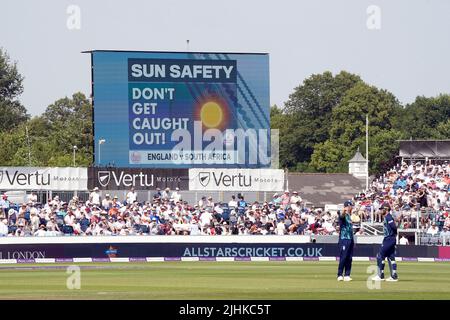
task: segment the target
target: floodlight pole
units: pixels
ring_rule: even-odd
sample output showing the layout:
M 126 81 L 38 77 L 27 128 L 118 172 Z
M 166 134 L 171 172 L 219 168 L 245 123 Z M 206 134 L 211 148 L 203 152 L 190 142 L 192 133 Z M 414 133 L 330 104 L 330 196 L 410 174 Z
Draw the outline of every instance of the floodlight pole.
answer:
M 29 166 L 31 166 L 31 149 L 29 135 L 28 131 L 28 127 L 26 125 L 25 127 L 26 131 L 26 135 L 28 151 L 28 158 Z
M 105 139 L 101 139 L 98 141 L 99 147 L 98 149 L 99 153 L 98 160 L 98 164 L 101 165 L 101 145 L 105 143 L 106 141 Z
M 73 148 L 73 165 L 75 168 L 76 164 L 76 154 L 77 146 L 74 145 Z
M 366 193 L 369 189 L 369 161 L 368 148 L 369 144 L 368 140 L 369 138 L 368 134 L 369 122 L 368 114 L 366 114 L 366 167 L 367 165 L 366 172 Z

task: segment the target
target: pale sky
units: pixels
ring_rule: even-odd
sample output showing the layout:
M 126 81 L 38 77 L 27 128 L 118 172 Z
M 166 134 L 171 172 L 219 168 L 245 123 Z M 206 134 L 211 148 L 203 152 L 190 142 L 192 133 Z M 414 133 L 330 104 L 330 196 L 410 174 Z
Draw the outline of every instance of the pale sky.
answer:
M 0 46 L 7 50 L 12 60 L 17 61 L 19 70 L 24 77 L 24 92 L 20 99 L 31 115 L 39 115 L 51 102 L 79 91 L 90 94 L 90 56 L 80 51 L 95 49 L 162 51 L 186 51 L 186 39 L 190 40 L 189 51 L 252 52 L 266 52 L 270 54 L 270 68 L 271 104 L 283 105 L 294 88 L 310 75 L 330 70 L 334 73 L 344 70 L 358 74 L 367 82 L 390 91 L 403 103 L 412 102 L 417 95 L 434 96 L 440 93 L 450 93 L 450 1 L 446 0 L 319 0 L 301 1 L 229 0 L 225 1 L 201 0 L 129 0 L 125 1 L 53 0 L 28 1 L 22 0 L 3 0 L 0 6 Z M 80 29 L 70 30 L 66 24 L 69 15 L 66 10 L 70 4 L 80 7 Z M 380 8 L 380 29 L 371 30 L 366 26 L 372 12 L 368 14 L 367 9 L 371 4 Z

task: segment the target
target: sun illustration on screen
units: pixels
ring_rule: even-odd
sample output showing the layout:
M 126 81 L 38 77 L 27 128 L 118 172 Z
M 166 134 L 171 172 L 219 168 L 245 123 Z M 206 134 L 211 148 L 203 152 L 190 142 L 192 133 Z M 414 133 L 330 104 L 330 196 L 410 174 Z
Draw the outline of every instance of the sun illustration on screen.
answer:
M 221 130 L 225 129 L 228 124 L 229 116 L 229 109 L 226 101 L 218 97 L 208 97 L 207 99 L 203 99 L 197 106 L 197 119 L 202 122 L 204 129 L 217 129 Z
M 200 113 L 200 118 L 204 126 L 208 128 L 214 128 L 218 127 L 221 123 L 223 119 L 223 112 L 222 108 L 217 102 L 211 101 L 202 105 Z

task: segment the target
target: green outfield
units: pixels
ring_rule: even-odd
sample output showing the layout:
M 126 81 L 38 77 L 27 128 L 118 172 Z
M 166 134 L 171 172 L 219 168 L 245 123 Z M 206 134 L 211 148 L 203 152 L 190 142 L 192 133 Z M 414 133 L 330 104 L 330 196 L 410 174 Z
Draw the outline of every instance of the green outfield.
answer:
M 80 289 L 67 290 L 67 280 L 70 275 L 66 271 L 66 265 L 57 264 L 5 265 L 0 265 L 0 299 L 181 299 L 185 300 L 208 299 L 394 299 L 450 299 L 450 263 L 426 263 L 398 262 L 400 281 L 396 283 L 383 282 L 380 289 L 368 289 L 367 279 L 374 272 L 367 273 L 367 268 L 375 264 L 367 262 L 354 262 L 351 282 L 337 282 L 335 277 L 337 262 L 313 262 L 172 262 L 130 263 L 99 263 L 75 264 L 80 266 Z

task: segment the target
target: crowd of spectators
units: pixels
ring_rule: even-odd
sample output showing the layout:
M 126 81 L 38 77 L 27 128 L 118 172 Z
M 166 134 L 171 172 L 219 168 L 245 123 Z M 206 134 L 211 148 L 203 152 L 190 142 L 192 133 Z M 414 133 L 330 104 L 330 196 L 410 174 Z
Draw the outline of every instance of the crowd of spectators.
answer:
M 450 237 L 450 162 L 438 163 L 424 162 L 400 163 L 371 183 L 369 190 L 355 197 L 355 210 L 357 217 L 353 220 L 357 221 L 382 222 L 380 209 L 386 202 L 392 209 L 393 216 L 396 218 L 400 229 L 420 229 L 424 234 L 435 235 L 444 235 Z
M 266 235 L 337 234 L 335 216 L 320 209 L 310 209 L 304 207 L 302 199 L 296 191 L 273 195 L 272 201 L 248 203 L 242 194 L 233 195 L 228 202 L 217 202 L 211 197 L 202 197 L 196 204 L 190 204 L 182 199 L 182 196 L 178 189 L 172 191 L 168 189 L 156 191 L 151 200 L 139 204 L 136 191 L 131 189 L 124 200 L 106 193 L 103 198 L 96 187 L 90 195 L 89 200 L 84 202 L 75 197 L 68 202 L 62 202 L 57 195 L 42 205 L 33 198 L 20 206 L 17 210 L 4 205 L 7 197 L 3 197 L 3 213 L 0 219 L 0 236 L 45 236 L 68 235 Z
M 298 192 L 286 190 L 282 195 L 275 193 L 269 202 L 247 202 L 242 194 L 233 195 L 228 202 L 218 202 L 211 197 L 203 197 L 196 203 L 185 202 L 179 190 L 157 190 L 148 201 L 138 202 L 136 190 L 132 189 L 127 193 L 125 199 L 120 199 L 115 195 L 105 194 L 103 198 L 99 190 L 96 188 L 91 192 L 88 201 L 81 201 L 75 196 L 68 202 L 61 201 L 57 195 L 45 203 L 38 203 L 36 193 L 29 195 L 27 202 L 15 208 L 10 205 L 7 196 L 3 195 L 0 201 L 0 236 L 112 235 L 313 235 L 338 235 L 337 213 L 317 208 L 307 208 Z M 382 222 L 380 209 L 388 202 L 401 230 L 417 228 L 431 235 L 445 235 L 450 237 L 450 198 L 449 194 L 450 174 L 450 164 L 414 163 L 410 164 L 402 163 L 372 182 L 369 189 L 355 196 L 353 200 L 355 205 L 351 217 L 357 234 L 364 234 L 363 228 L 359 228 L 361 222 Z

